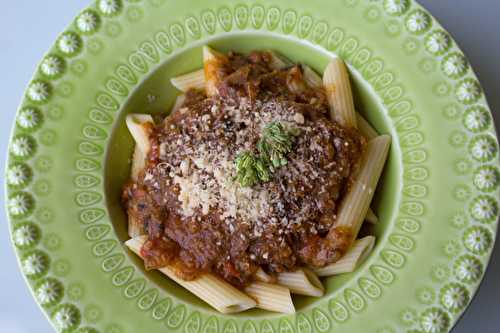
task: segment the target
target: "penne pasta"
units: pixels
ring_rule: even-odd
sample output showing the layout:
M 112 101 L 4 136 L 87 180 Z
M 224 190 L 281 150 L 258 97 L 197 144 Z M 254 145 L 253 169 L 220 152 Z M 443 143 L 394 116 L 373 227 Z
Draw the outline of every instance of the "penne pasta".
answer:
M 366 237 L 356 240 L 353 245 L 344 255 L 341 259 L 336 262 L 321 268 L 314 269 L 315 273 L 319 276 L 330 276 L 338 274 L 347 273 L 354 271 L 367 257 L 371 252 L 373 248 L 375 241 L 375 236 L 366 236 Z
M 128 214 L 128 235 L 133 238 L 136 237 L 141 236 L 145 234 L 144 229 L 140 221 L 137 221 L 135 217 L 131 214 Z
M 307 89 L 306 84 L 303 77 L 303 73 L 302 72 L 298 66 L 294 66 L 288 71 L 286 83 L 289 90 L 293 93 L 298 95 L 305 91 Z
M 309 87 L 317 89 L 321 88 L 323 86 L 323 82 L 321 77 L 312 69 L 307 65 L 302 64 L 301 67 L 302 67 L 303 75 L 304 80 Z
M 172 78 L 171 81 L 172 85 L 182 92 L 186 92 L 190 89 L 205 89 L 205 74 L 204 69 L 200 69 L 189 73 Z
M 173 107 L 172 108 L 170 113 L 172 114 L 176 112 L 180 109 L 182 104 L 184 103 L 186 96 L 183 94 L 178 96 L 177 97 Z M 169 118 L 165 118 L 165 120 L 167 119 Z
M 234 313 L 243 311 L 256 306 L 256 302 L 251 298 L 240 291 L 228 283 L 212 274 L 204 274 L 192 281 L 187 281 L 177 277 L 173 269 L 165 267 L 158 270 L 164 274 L 222 313 Z M 131 251 L 140 256 L 140 250 L 146 239 L 146 236 L 140 236 L 126 241 L 125 244 Z
M 366 120 L 358 113 L 356 113 L 357 124 L 359 132 L 368 140 L 370 140 L 378 136 L 378 134 L 374 128 L 369 124 L 367 120 Z
M 296 312 L 291 298 L 290 291 L 287 287 L 276 284 L 272 284 L 263 282 L 255 282 L 245 288 L 245 292 L 254 299 L 256 300 L 258 308 L 276 312 L 292 314 Z
M 153 120 L 151 115 L 146 114 L 130 114 L 126 116 L 126 124 L 128 128 L 130 133 L 134 139 L 138 147 L 145 156 L 149 153 L 150 145 L 149 140 L 149 136 L 151 129 L 154 124 Z
M 219 79 L 218 74 L 219 69 L 226 59 L 225 55 L 220 54 L 207 46 L 203 46 L 203 51 L 204 74 L 205 80 L 205 88 L 207 96 L 212 96 L 217 95 L 217 84 Z
M 351 87 L 347 70 L 345 63 L 339 58 L 337 57 L 332 59 L 325 69 L 323 79 L 323 84 L 325 88 L 330 108 L 330 112 L 331 118 L 340 124 L 345 127 L 357 127 L 356 115 Z
M 390 135 L 381 135 L 368 142 L 366 149 L 361 158 L 360 167 L 355 178 L 355 181 L 346 195 L 340 205 L 335 228 L 344 228 L 351 231 L 353 239 L 356 238 L 362 223 L 365 218 L 379 179 L 386 161 L 390 145 L 391 139 Z
M 255 276 L 257 281 L 269 283 L 277 283 L 290 289 L 290 292 L 297 294 L 313 296 L 322 296 L 324 293 L 324 288 L 321 282 L 314 272 L 306 268 L 302 268 L 292 272 L 285 272 L 278 274 L 276 278 L 268 274 L 260 267 Z
M 132 158 L 131 169 L 131 180 L 136 181 L 140 172 L 145 168 L 147 155 L 150 149 L 149 136 L 149 132 L 153 124 L 153 120 L 151 116 L 146 114 L 131 114 L 126 116 L 126 123 L 130 133 L 136 142 Z M 128 235 L 131 237 L 135 237 L 144 234 L 142 226 L 138 221 L 136 221 L 132 214 L 128 214 Z
M 140 146 L 136 144 L 134 150 L 131 167 L 131 180 L 136 181 L 140 172 L 144 169 L 146 162 L 146 156 L 144 152 L 138 147 Z M 127 229 L 129 237 L 135 237 L 145 234 L 141 223 L 134 218 L 133 214 L 128 214 L 128 229 Z
M 285 286 L 290 289 L 292 293 L 303 295 L 319 297 L 324 294 L 324 288 L 321 282 L 317 276 L 314 272 L 307 268 L 302 268 L 292 272 L 283 272 L 278 275 L 278 284 Z
M 369 223 L 373 224 L 377 224 L 378 222 L 378 218 L 371 208 L 368 208 L 367 214 L 365 218 L 365 220 Z
M 139 173 L 143 170 L 146 164 L 146 155 L 140 147 L 136 144 L 134 149 L 131 166 L 131 178 L 133 181 L 137 181 Z
M 269 283 L 274 283 L 276 282 L 276 278 L 268 274 L 261 268 L 260 267 L 256 273 L 255 272 L 255 277 L 257 281 Z
M 268 51 L 271 57 L 271 60 L 269 64 L 272 69 L 274 69 L 278 70 L 283 69 L 292 65 L 292 62 L 288 59 L 282 55 L 274 51 Z

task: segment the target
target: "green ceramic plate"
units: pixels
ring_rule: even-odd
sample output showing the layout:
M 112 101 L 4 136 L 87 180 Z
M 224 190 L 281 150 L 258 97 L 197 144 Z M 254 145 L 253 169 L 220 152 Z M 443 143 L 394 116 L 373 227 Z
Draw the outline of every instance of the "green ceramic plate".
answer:
M 160 332 L 210 333 L 443 332 L 450 330 L 472 299 L 486 268 L 496 235 L 500 180 L 497 141 L 488 107 L 481 88 L 466 59 L 453 40 L 427 11 L 411 0 L 298 0 L 234 1 L 100 0 L 79 14 L 42 60 L 18 111 L 9 149 L 7 176 L 8 211 L 12 236 L 23 272 L 37 302 L 58 331 L 115 333 Z M 222 51 L 274 48 L 295 61 L 305 62 L 321 72 L 331 54 L 338 54 L 349 63 L 353 78 L 357 107 L 379 131 L 393 135 L 393 144 L 374 207 L 382 222 L 373 229 L 378 241 L 372 256 L 354 273 L 325 280 L 327 291 L 323 298 L 296 297 L 297 315 L 283 315 L 254 310 L 235 315 L 221 315 L 160 274 L 144 271 L 142 264 L 122 246 L 126 236 L 124 213 L 119 204 L 119 189 L 128 176 L 132 141 L 122 120 L 128 112 L 166 112 L 173 103 L 176 92 L 168 81 L 171 76 L 201 67 L 200 47 L 207 43 Z

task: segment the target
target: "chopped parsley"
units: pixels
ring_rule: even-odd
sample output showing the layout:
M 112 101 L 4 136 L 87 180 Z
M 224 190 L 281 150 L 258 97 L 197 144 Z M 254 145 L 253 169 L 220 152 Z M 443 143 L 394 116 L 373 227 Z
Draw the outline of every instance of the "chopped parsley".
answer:
M 238 154 L 235 159 L 236 173 L 237 171 L 236 180 L 244 187 L 250 187 L 260 182 L 268 182 L 271 178 L 271 174 L 278 168 L 284 166 L 288 163 L 286 155 L 291 152 L 295 138 L 299 133 L 298 129 L 285 130 L 284 126 L 279 122 L 275 121 L 266 125 L 262 132 L 261 138 L 257 144 L 257 148 L 259 152 L 258 157 L 251 152 L 247 151 Z

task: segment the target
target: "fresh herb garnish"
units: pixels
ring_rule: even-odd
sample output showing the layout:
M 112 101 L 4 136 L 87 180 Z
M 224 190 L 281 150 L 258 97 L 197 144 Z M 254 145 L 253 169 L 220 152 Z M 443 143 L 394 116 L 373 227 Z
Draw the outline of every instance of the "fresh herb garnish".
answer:
M 271 174 L 278 168 L 287 164 L 286 154 L 291 152 L 295 138 L 299 133 L 298 129 L 294 129 L 286 131 L 280 122 L 271 122 L 264 127 L 261 138 L 257 144 L 257 148 L 260 156 L 256 156 L 250 152 L 246 151 L 241 153 L 236 156 L 235 162 L 237 174 L 235 179 L 244 187 L 251 187 L 259 182 L 266 182 L 270 180 Z
M 250 152 L 243 152 L 238 154 L 235 160 L 236 170 L 237 172 L 236 179 L 240 184 L 241 186 L 246 187 L 250 187 L 256 184 L 259 180 L 258 175 L 256 168 L 256 157 Z
M 271 122 L 264 127 L 261 138 L 257 144 L 257 145 L 261 158 L 273 167 L 278 168 L 287 164 L 286 154 L 291 153 L 294 138 L 298 133 L 295 131 L 286 131 L 280 122 Z

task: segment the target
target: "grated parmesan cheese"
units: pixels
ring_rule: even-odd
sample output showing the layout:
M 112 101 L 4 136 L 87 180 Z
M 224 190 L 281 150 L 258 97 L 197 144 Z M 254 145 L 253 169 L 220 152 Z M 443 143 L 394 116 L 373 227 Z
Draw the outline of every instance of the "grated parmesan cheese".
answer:
M 323 149 L 316 138 L 308 139 L 300 135 L 297 140 L 298 151 L 291 155 L 289 163 L 275 172 L 271 181 L 250 187 L 242 187 L 234 180 L 235 172 L 234 158 L 241 151 L 255 149 L 255 138 L 269 122 L 280 121 L 287 129 L 297 128 L 303 133 L 312 133 L 313 129 L 301 113 L 295 112 L 287 104 L 274 101 L 255 101 L 252 105 L 248 100 L 244 99 L 237 103 L 220 104 L 215 101 L 209 109 L 210 114 L 202 114 L 189 123 L 181 122 L 186 129 L 173 140 L 172 144 L 163 143 L 159 146 L 163 160 L 179 160 L 169 172 L 173 182 L 178 188 L 177 198 L 180 203 L 180 214 L 185 217 L 192 217 L 209 214 L 213 211 L 218 211 L 232 233 L 239 224 L 249 224 L 252 237 L 260 237 L 266 228 L 277 227 L 280 234 L 287 233 L 287 229 L 294 228 L 310 218 L 313 211 L 317 210 L 313 200 L 306 200 L 296 207 L 285 207 L 283 200 L 284 196 L 292 198 L 300 192 L 305 193 L 313 182 L 320 180 L 327 175 L 319 173 L 313 154 L 322 155 Z M 211 135 L 224 137 L 227 144 L 220 144 L 218 139 L 207 139 Z M 288 186 L 291 182 L 304 184 L 298 187 Z M 209 121 L 213 117 L 221 117 L 222 121 Z

